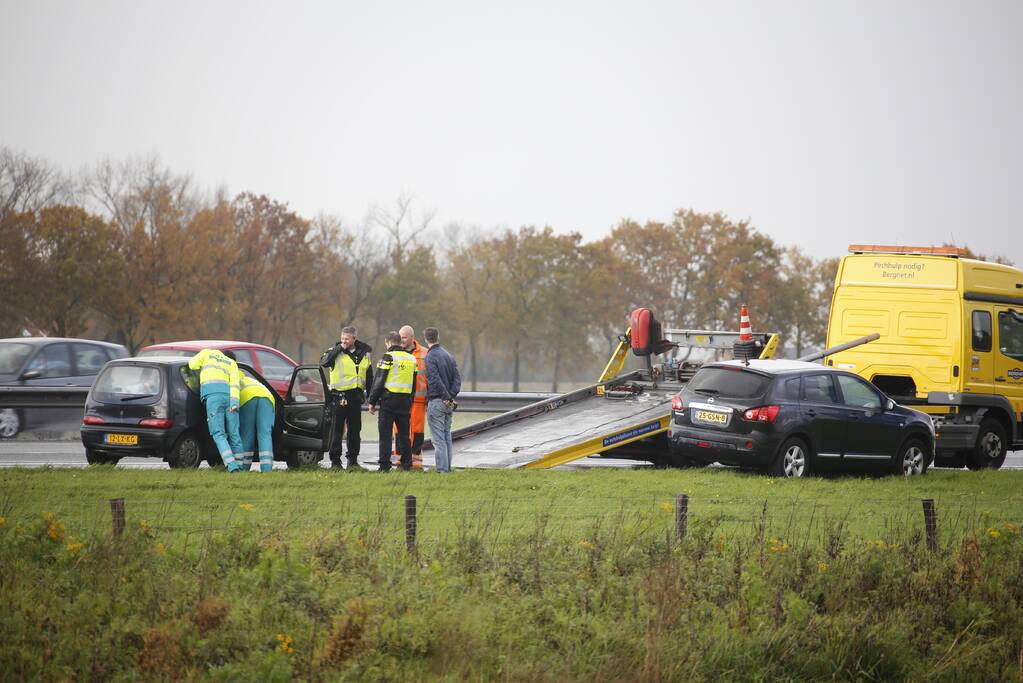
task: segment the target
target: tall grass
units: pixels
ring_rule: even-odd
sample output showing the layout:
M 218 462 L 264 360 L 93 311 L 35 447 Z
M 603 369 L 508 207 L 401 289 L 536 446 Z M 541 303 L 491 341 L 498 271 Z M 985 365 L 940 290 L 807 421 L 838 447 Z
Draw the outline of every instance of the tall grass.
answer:
M 204 680 L 787 680 L 1019 680 L 1023 673 L 1023 546 L 1014 473 L 941 473 L 920 483 L 891 480 L 781 482 L 731 473 L 459 473 L 442 476 L 302 473 L 229 478 L 215 473 L 126 472 L 102 468 L 85 472 L 9 472 L 0 477 L 0 676 L 5 680 L 125 679 Z M 939 502 L 939 551 L 926 548 L 919 499 L 926 490 Z M 419 496 L 419 542 L 411 554 L 404 547 L 402 496 L 408 491 Z M 692 514 L 686 538 L 674 538 L 672 494 L 690 488 Z M 122 538 L 111 537 L 108 497 L 125 497 L 129 523 Z

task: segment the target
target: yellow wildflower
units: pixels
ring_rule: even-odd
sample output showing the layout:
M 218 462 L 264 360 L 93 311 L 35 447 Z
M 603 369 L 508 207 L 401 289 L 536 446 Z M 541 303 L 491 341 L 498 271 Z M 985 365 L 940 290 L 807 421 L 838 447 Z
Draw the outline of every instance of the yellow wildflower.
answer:
M 74 555 L 81 551 L 84 546 L 84 543 L 68 543 L 67 548 L 68 552 L 72 555 Z
M 1021 531 L 1020 526 L 1012 523 L 1006 523 L 1002 525 L 1005 532 L 1011 535 L 1020 535 Z
M 588 550 L 592 550 L 596 547 L 592 543 L 585 539 L 579 541 L 579 546 L 584 548 Z
M 1001 537 L 1001 533 L 996 529 L 991 529 L 987 530 L 991 538 L 996 539 L 1000 538 Z
M 659 509 L 663 512 L 669 512 L 667 513 L 673 512 L 674 508 L 672 504 L 666 501 L 662 501 L 659 505 Z
M 276 637 L 279 643 L 279 649 L 283 652 L 289 654 L 294 653 L 293 644 L 293 639 L 289 636 L 279 632 Z
M 55 542 L 62 542 L 66 534 L 66 529 L 64 523 L 59 521 L 51 521 L 47 530 L 48 537 Z
M 4 526 L 5 525 L 7 521 L 7 517 L 5 516 L 0 516 L 0 526 Z
M 243 504 L 239 504 L 239 508 L 243 510 L 243 511 L 250 512 L 254 511 L 255 508 L 253 504 L 249 503 L 241 503 Z
M 155 551 L 161 556 L 166 555 L 166 548 L 164 544 L 162 543 L 157 543 L 155 547 Z
M 146 519 L 141 519 L 139 522 L 139 526 L 142 532 L 148 535 L 151 535 L 153 530 Z
M 830 566 L 828 563 L 824 562 L 818 562 L 817 566 L 819 571 L 820 572 L 824 572 L 828 570 Z
M 56 517 L 56 512 L 49 511 L 42 513 L 42 518 L 45 522 L 49 523 L 53 521 Z
M 768 550 L 773 553 L 784 553 L 790 548 L 789 544 L 784 542 L 777 538 L 770 538 L 768 546 Z

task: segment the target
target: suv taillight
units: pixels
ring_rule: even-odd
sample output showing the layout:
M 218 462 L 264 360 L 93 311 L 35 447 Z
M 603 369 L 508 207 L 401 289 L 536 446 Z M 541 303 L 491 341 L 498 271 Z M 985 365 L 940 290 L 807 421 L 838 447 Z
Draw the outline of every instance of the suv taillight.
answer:
M 105 424 L 105 420 L 101 417 L 97 416 L 88 415 L 83 418 L 83 424 L 88 425 L 101 425 Z
M 684 405 L 680 396 L 681 395 L 676 394 L 672 399 L 671 408 L 674 411 L 680 411 L 684 409 Z
M 780 406 L 774 405 L 757 407 L 747 410 L 743 413 L 743 419 L 747 421 L 773 423 L 775 420 L 780 410 Z
M 167 429 L 173 425 L 173 420 L 162 418 L 159 419 L 155 418 L 140 419 L 139 426 L 146 427 L 151 427 L 163 429 Z

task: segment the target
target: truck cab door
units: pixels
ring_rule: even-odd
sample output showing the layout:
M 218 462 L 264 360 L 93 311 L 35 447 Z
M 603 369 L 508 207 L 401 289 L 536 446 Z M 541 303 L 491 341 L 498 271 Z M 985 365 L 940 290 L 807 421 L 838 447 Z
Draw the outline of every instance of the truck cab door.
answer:
M 1004 396 L 1011 404 L 1015 414 L 1014 420 L 1019 422 L 1023 408 L 1023 307 L 1016 308 L 998 306 L 997 311 L 997 326 L 995 338 L 995 349 L 993 361 L 994 381 L 995 392 Z
M 329 449 L 329 442 L 332 431 L 332 416 L 327 399 L 329 383 L 323 369 L 317 365 L 305 365 L 294 368 L 287 393 L 283 400 L 281 440 L 284 448 L 293 451 L 312 451 L 320 453 Z
M 976 394 L 991 394 L 996 393 L 993 382 L 993 345 L 994 341 L 993 330 L 992 305 L 971 304 L 966 306 L 967 320 L 970 326 L 970 333 L 963 341 L 969 343 L 964 359 L 964 364 L 961 369 L 963 392 Z

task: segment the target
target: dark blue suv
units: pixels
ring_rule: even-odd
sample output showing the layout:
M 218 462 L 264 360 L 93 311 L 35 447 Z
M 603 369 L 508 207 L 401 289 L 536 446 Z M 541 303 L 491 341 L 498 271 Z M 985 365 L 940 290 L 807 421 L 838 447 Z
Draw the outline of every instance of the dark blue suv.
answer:
M 755 360 L 746 365 L 736 360 L 704 365 L 674 398 L 668 435 L 674 458 L 681 464 L 720 464 L 760 469 L 778 476 L 796 477 L 831 471 L 863 472 L 877 469 L 907 475 L 925 474 L 934 454 L 934 428 L 929 415 L 896 404 L 871 384 L 855 374 L 801 361 Z

